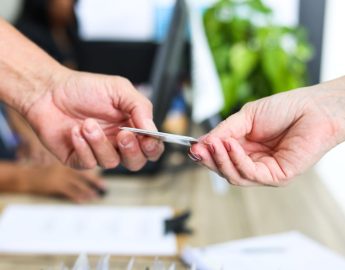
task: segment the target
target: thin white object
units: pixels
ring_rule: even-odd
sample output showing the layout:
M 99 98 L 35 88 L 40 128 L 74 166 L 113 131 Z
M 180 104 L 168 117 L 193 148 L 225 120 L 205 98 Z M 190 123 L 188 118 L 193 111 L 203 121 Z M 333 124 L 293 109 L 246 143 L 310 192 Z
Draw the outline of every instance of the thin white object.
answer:
M 134 266 L 135 259 L 132 257 L 127 266 L 127 270 L 132 270 Z
M 78 258 L 72 270 L 90 270 L 88 259 L 87 255 L 85 254 L 81 254 Z
M 273 270 L 279 269 L 282 270 L 300 270 L 311 269 L 315 270 L 334 269 L 345 269 L 345 259 L 339 255 L 324 247 L 318 243 L 297 232 L 289 232 L 280 234 L 267 236 L 256 237 L 200 248 L 188 248 L 183 251 L 182 257 L 185 262 L 190 264 L 195 263 L 198 270 L 228 269 L 249 270 L 258 269 Z
M 110 269 L 109 266 L 110 255 L 105 255 L 107 256 L 102 256 L 98 262 L 96 268 L 96 270 L 108 270 Z
M 120 128 L 121 130 L 130 131 L 142 135 L 154 137 L 168 143 L 172 143 L 181 145 L 190 146 L 194 143 L 198 143 L 198 140 L 192 137 L 179 135 L 161 132 L 156 131 L 152 131 L 141 129 L 126 127 L 122 127 Z
M 217 114 L 221 111 L 224 105 L 224 101 L 221 84 L 208 43 L 203 24 L 202 16 L 199 4 L 193 1 L 188 1 L 189 5 L 192 52 L 192 70 L 193 92 L 193 99 L 192 118 L 196 123 L 200 123 Z
M 177 252 L 177 245 L 176 236 L 172 234 L 165 235 L 164 221 L 174 216 L 173 208 L 167 206 L 157 207 L 112 207 L 90 206 L 20 205 L 12 205 L 5 209 L 0 221 L 0 253 L 27 254 L 73 254 L 87 253 L 93 255 L 111 254 L 121 256 L 175 256 Z

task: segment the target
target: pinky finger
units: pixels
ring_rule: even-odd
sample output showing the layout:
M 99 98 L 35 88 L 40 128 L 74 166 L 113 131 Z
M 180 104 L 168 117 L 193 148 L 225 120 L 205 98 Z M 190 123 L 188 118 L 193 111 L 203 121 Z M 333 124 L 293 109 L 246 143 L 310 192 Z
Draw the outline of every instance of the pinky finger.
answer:
M 78 126 L 75 126 L 72 130 L 72 140 L 75 151 L 71 161 L 73 164 L 75 168 L 87 169 L 91 169 L 95 167 L 96 167 L 97 163 L 92 151 L 85 139 L 83 137 Z

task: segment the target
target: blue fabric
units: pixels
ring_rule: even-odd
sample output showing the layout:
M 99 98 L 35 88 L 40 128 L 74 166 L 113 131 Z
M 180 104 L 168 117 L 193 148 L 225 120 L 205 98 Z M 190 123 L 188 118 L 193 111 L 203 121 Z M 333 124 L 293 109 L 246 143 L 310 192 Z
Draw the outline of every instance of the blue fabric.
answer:
M 15 160 L 15 156 L 16 148 L 12 148 L 10 149 L 7 147 L 6 146 L 0 135 L 0 160 Z M 3 105 L 0 102 L 0 112 L 6 119 L 6 113 Z

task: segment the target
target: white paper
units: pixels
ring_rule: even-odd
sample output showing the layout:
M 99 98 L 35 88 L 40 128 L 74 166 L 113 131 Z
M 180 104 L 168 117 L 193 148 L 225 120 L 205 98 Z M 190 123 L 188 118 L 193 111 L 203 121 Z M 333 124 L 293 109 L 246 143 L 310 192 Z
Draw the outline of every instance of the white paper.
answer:
M 164 235 L 164 220 L 173 216 L 172 208 L 166 207 L 109 207 L 87 206 L 57 206 L 39 205 L 35 206 L 19 205 L 13 205 L 6 208 L 0 221 L 0 253 L 51 254 L 77 254 L 81 253 L 98 254 L 164 256 L 176 255 L 177 251 L 176 236 L 171 234 Z
M 221 111 L 224 105 L 224 100 L 221 86 L 219 78 L 211 52 L 208 43 L 206 35 L 204 30 L 202 16 L 198 7 L 198 5 L 194 5 L 191 0 L 189 4 L 191 33 L 192 53 L 192 69 L 193 91 L 193 105 L 192 118 L 196 123 L 200 123 L 217 114 Z
M 113 40 L 140 41 L 151 40 L 154 36 L 154 2 L 151 0 L 128 0 L 124 1 L 104 0 L 79 0 L 76 6 L 76 12 L 78 20 L 80 37 L 85 40 Z
M 339 255 L 322 246 L 318 243 L 297 232 L 290 232 L 281 234 L 241 240 L 231 242 L 198 249 L 189 248 L 185 249 L 182 256 L 184 261 L 188 263 L 195 263 L 200 270 L 234 269 L 239 270 L 255 270 L 259 269 L 272 270 L 304 270 L 308 269 L 317 270 L 322 270 L 329 269 L 336 270 L 345 269 L 345 259 Z

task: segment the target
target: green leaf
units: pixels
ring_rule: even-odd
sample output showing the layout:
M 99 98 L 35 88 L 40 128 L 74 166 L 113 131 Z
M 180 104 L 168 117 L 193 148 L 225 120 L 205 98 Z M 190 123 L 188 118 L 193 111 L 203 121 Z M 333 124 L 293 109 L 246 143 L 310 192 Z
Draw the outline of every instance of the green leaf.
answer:
M 231 47 L 229 53 L 229 58 L 230 68 L 237 78 L 242 79 L 243 79 L 249 76 L 249 75 L 254 69 L 256 65 L 258 60 L 258 56 L 256 52 L 250 49 L 243 43 L 238 43 Z

